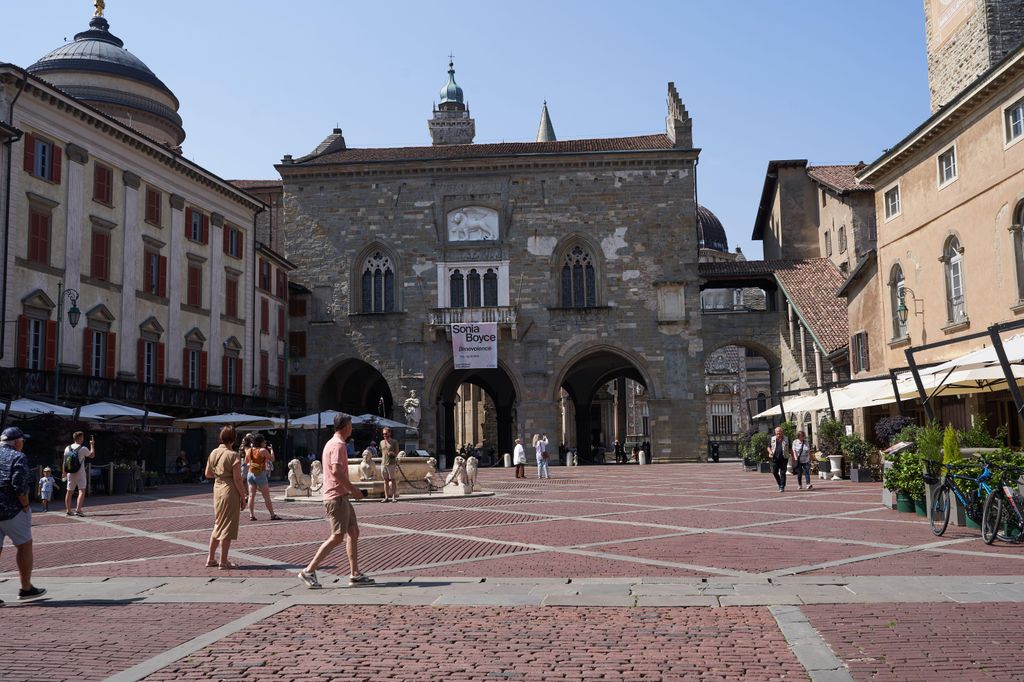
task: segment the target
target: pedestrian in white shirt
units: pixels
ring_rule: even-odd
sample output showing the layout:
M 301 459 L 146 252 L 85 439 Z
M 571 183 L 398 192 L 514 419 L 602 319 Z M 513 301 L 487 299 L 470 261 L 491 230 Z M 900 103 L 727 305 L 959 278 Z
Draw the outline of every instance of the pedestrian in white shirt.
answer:
M 548 441 L 546 434 L 542 436 L 534 435 L 534 444 L 538 470 L 538 479 L 545 478 L 550 478 L 549 467 L 549 456 L 547 451 Z
M 515 466 L 515 478 L 525 478 L 525 470 L 526 456 L 521 437 L 515 440 L 515 446 L 513 456 L 513 462 Z

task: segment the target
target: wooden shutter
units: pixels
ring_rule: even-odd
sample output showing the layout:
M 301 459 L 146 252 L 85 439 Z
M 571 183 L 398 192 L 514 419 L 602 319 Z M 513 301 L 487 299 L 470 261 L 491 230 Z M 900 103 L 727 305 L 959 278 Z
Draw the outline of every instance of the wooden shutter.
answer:
M 230 236 L 231 228 L 225 225 L 222 230 L 223 252 L 230 255 Z
M 44 367 L 46 371 L 54 371 L 56 367 L 56 337 L 57 329 L 56 322 L 51 320 L 47 320 L 45 326 L 45 352 L 44 356 L 45 362 Z
M 56 184 L 61 184 L 62 158 L 62 149 L 56 144 L 51 145 L 52 153 L 52 160 L 50 172 L 50 180 Z
M 24 161 L 24 170 L 30 174 L 34 174 L 35 166 L 35 151 L 36 137 L 32 134 L 25 134 Z
M 108 255 L 108 246 L 109 236 L 104 230 L 93 230 L 92 235 L 91 274 L 95 279 L 109 280 Z
M 109 331 L 106 335 L 106 344 L 105 369 L 104 376 L 109 379 L 116 379 L 116 333 Z
M 860 344 L 861 356 L 863 359 L 863 364 L 862 371 L 870 371 L 870 363 L 868 339 L 867 332 L 862 332 L 859 334 L 860 338 Z
M 204 214 L 201 217 L 201 241 L 204 245 L 209 243 L 209 216 Z
M 137 382 L 145 382 L 145 339 L 137 339 Z
M 17 366 L 23 368 L 27 368 L 28 351 L 29 319 L 24 315 L 19 315 L 18 320 L 17 353 Z
M 93 331 L 87 327 L 83 332 L 83 373 L 86 377 L 90 377 L 92 373 L 93 335 Z
M 158 276 L 159 286 L 159 296 L 165 298 L 167 294 L 166 290 L 167 276 L 167 259 L 163 256 L 159 256 L 159 271 Z
M 261 298 L 261 320 L 260 324 L 262 333 L 269 333 L 269 301 L 265 298 Z
M 244 258 L 244 232 L 241 230 L 236 230 L 237 234 L 237 254 L 238 258 Z
M 222 376 L 221 387 L 224 392 L 231 392 L 231 387 L 228 386 L 228 363 L 234 360 L 225 356 L 222 356 Z
M 208 385 L 208 355 L 207 351 L 200 351 L 199 356 L 199 388 L 202 390 L 206 390 Z
M 286 338 L 285 321 L 285 311 L 283 306 L 278 306 L 277 313 L 278 330 L 277 331 L 278 338 L 282 340 Z
M 243 394 L 243 362 L 242 358 L 235 358 L 236 363 L 235 392 L 239 394 Z
M 166 351 L 165 344 L 161 343 L 156 343 L 156 356 L 155 360 L 156 368 L 156 384 L 162 384 L 165 382 L 165 359 Z
M 188 348 L 182 348 L 182 375 L 181 377 L 182 385 L 189 388 L 193 388 L 190 384 L 189 350 Z
M 187 239 L 190 239 L 192 234 L 193 209 L 189 208 L 186 208 L 185 215 L 185 235 Z
M 159 193 L 150 188 L 147 188 L 146 193 L 146 204 L 145 208 L 146 214 L 146 221 L 155 224 L 159 224 Z

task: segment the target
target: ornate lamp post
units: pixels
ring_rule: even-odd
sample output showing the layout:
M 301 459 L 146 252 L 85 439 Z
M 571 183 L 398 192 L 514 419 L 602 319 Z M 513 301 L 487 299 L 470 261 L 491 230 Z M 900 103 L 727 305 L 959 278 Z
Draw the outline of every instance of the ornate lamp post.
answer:
M 79 291 L 69 288 L 65 290 L 63 281 L 59 281 L 58 286 L 56 339 L 56 351 L 54 397 L 54 402 L 59 404 L 59 387 L 61 367 L 62 349 L 63 304 L 66 296 L 72 305 L 68 311 L 68 321 L 72 328 L 76 327 L 80 319 L 81 312 L 77 306 L 79 295 Z

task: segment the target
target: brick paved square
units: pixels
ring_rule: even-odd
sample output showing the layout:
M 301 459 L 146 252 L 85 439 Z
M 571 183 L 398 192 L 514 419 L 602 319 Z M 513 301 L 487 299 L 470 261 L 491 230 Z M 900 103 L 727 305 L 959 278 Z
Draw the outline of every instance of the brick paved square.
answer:
M 633 523 L 646 523 L 685 528 L 721 528 L 773 521 L 784 522 L 790 520 L 791 516 L 769 513 L 754 513 L 746 511 L 734 511 L 729 508 L 717 508 L 710 509 L 667 509 L 651 511 L 635 511 L 601 517 L 610 520 L 626 521 Z
M 100 539 L 79 543 L 64 543 L 45 545 L 34 547 L 34 564 L 37 569 L 78 564 L 115 561 L 138 558 L 181 554 L 190 550 L 178 544 L 142 537 L 127 537 L 129 538 Z M 0 556 L 0 575 L 15 571 L 15 552 L 7 549 Z
M 463 563 L 425 569 L 413 569 L 388 575 L 412 577 L 563 578 L 637 578 L 641 576 L 670 578 L 706 578 L 710 573 L 681 568 L 650 565 L 642 561 L 630 561 L 604 556 L 594 556 L 563 552 L 533 552 L 492 558 L 486 558 Z
M 1024 574 L 1024 554 L 1019 558 L 1008 559 L 996 556 L 972 556 L 932 551 L 920 551 L 867 560 L 846 565 L 813 571 L 808 575 L 854 575 L 858 576 L 913 575 L 929 576 L 1014 575 Z
M 373 518 L 366 522 L 390 527 L 420 530 L 445 530 L 465 527 L 514 524 L 530 521 L 543 520 L 542 516 L 528 514 L 532 507 L 514 507 L 514 511 L 481 511 L 473 510 L 425 511 L 416 513 Z
M 785 521 L 760 527 L 758 531 L 767 536 L 779 536 L 783 535 L 829 539 L 842 539 L 904 546 L 919 545 L 934 541 L 935 537 L 928 526 L 894 523 L 889 521 L 860 519 L 858 515 L 844 518 L 818 519 L 791 521 Z
M 673 532 L 669 530 L 647 527 L 639 525 L 580 520 L 550 520 L 531 524 L 482 528 L 460 531 L 458 534 L 552 546 L 572 546 L 592 543 L 644 537 Z

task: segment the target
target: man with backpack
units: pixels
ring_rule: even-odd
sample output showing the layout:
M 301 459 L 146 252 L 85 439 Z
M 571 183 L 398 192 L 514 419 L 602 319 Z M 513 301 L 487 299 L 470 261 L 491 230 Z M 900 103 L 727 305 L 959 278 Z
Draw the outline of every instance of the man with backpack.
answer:
M 74 443 L 65 448 L 62 462 L 63 478 L 66 482 L 66 490 L 65 503 L 67 516 L 85 517 L 82 509 L 86 495 L 88 480 L 88 473 L 85 464 L 86 459 L 94 459 L 95 452 L 84 446 L 84 432 L 78 431 L 73 434 Z M 79 488 L 76 509 L 72 512 L 72 503 L 75 487 Z M 95 448 L 95 440 L 93 436 L 90 444 Z

